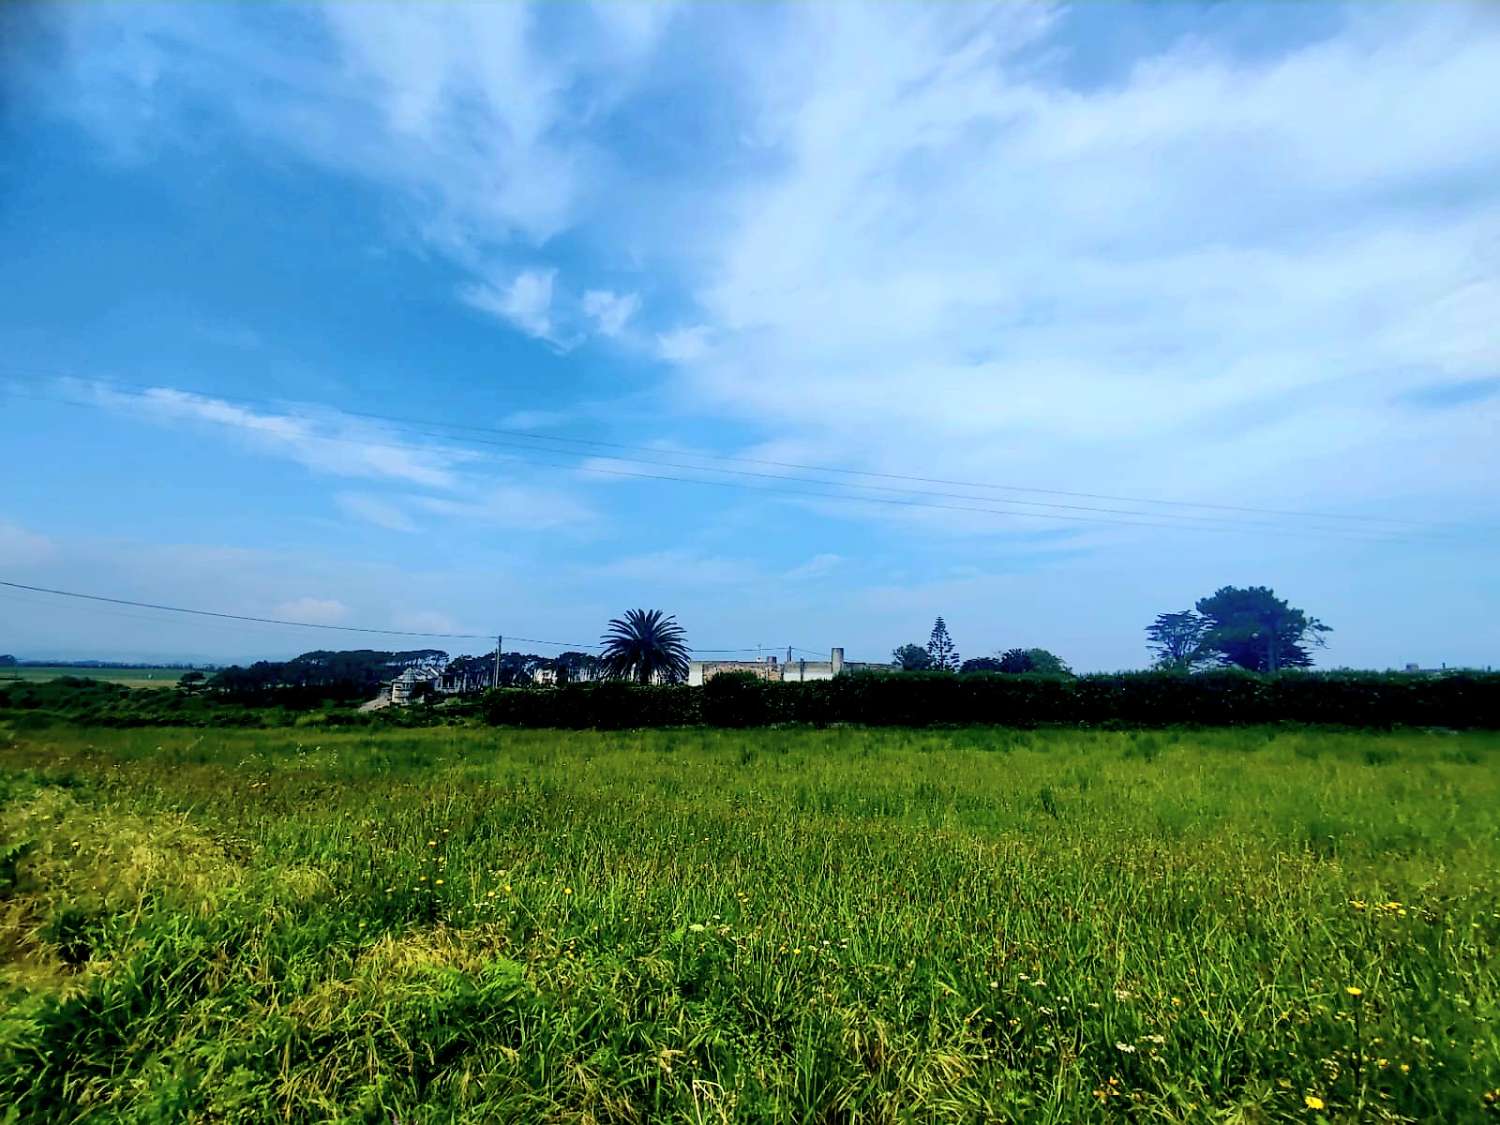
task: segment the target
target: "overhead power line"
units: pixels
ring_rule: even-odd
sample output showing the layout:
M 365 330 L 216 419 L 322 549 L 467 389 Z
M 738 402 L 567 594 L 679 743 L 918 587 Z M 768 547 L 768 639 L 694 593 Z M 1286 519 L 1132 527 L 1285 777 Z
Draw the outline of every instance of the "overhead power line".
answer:
M 964 512 L 1015 517 L 1031 517 L 1065 522 L 1182 530 L 1234 531 L 1283 537 L 1328 536 L 1358 540 L 1389 541 L 1401 534 L 1389 526 L 1383 530 L 1374 525 L 1332 528 L 1309 525 L 1287 525 L 1220 516 L 1205 516 L 1174 512 L 1152 512 L 896 488 L 882 485 L 835 481 L 672 462 L 610 456 L 607 460 L 812 485 L 840 489 L 854 488 L 898 494 L 893 497 L 755 485 L 734 481 L 614 469 L 598 465 L 521 457 L 507 458 L 529 465 L 565 468 L 587 474 L 736 488 L 742 490 L 824 500 Z M 556 455 L 581 456 L 575 452 L 409 429 L 407 433 L 457 444 L 461 449 L 465 443 Z M 348 438 L 319 434 L 308 437 L 318 442 L 413 452 L 412 447 L 365 438 Z M 20 395 L 76 407 L 98 409 L 103 403 L 42 396 Z M 934 503 L 933 499 L 957 499 L 1004 507 Z M 203 418 L 194 420 L 233 427 L 235 423 L 228 419 Z M 266 400 L 213 396 L 224 400 L 266 404 Z M 193 395 L 199 394 L 158 387 L 151 390 Z M 1430 539 L 1440 525 L 1427 525 L 1432 529 L 1421 534 Z M 1083 516 L 1063 513 L 1057 509 L 1093 513 Z M 149 394 L 130 392 L 135 398 L 146 400 Z M 1016 506 L 1042 510 L 1015 511 Z M 1238 509 L 1271 513 L 1269 509 Z M 1309 516 L 1313 513 L 1285 513 L 1289 515 Z M 1410 521 L 1386 520 L 1416 526 Z M 349 416 L 378 417 L 341 412 Z M 1117 516 L 1149 518 L 1111 518 Z
M 455 632 L 432 632 L 308 622 L 182 607 L 31 585 L 0 579 L 0 587 L 98 603 L 190 615 L 214 619 L 254 624 L 281 626 L 352 633 L 434 639 L 494 640 L 496 634 L 482 634 Z M 507 635 L 506 639 L 520 643 L 553 646 L 565 649 L 589 650 L 599 648 L 599 643 L 565 642 Z M 693 649 L 694 652 L 719 653 L 755 651 L 754 645 L 740 648 L 722 649 Z
M 727 464 L 745 464 L 853 478 L 865 478 L 1023 494 L 1053 496 L 1185 509 L 1278 517 L 1284 519 L 1325 519 L 1357 524 L 1436 529 L 1442 525 L 1396 517 L 1308 511 L 1121 495 L 930 477 L 712 453 L 695 453 L 592 439 L 540 434 L 530 431 L 410 418 L 323 406 L 347 417 L 375 421 L 393 427 L 433 427 L 467 433 L 501 435 L 512 442 L 479 441 L 448 433 L 417 432 L 426 437 L 532 451 L 583 456 L 577 449 L 549 448 L 565 446 L 649 454 L 654 460 L 612 455 L 613 460 L 841 487 L 856 487 L 911 495 L 1027 506 L 1044 509 L 1061 509 L 1189 520 L 1213 519 L 1184 513 L 1124 511 L 1050 502 L 979 496 L 963 496 L 856 482 L 793 478 L 782 473 L 760 473 L 659 459 L 666 456 Z M 274 400 L 165 387 L 122 379 L 7 370 L 7 376 L 34 381 L 66 379 L 132 388 L 135 392 L 163 391 L 265 407 L 276 404 Z M 1245 521 L 1219 520 L 1243 527 Z

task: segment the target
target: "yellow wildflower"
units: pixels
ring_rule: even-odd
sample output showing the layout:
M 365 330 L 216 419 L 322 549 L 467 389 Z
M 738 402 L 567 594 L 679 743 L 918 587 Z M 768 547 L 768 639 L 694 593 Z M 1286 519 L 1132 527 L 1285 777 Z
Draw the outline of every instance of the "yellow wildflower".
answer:
M 1358 998 L 1362 996 L 1362 989 L 1356 986 L 1347 986 L 1345 990 L 1348 995 L 1355 998 Z
M 1325 1101 L 1316 1095 L 1306 1095 L 1304 1099 L 1307 1108 L 1313 1110 L 1321 1110 L 1325 1108 Z

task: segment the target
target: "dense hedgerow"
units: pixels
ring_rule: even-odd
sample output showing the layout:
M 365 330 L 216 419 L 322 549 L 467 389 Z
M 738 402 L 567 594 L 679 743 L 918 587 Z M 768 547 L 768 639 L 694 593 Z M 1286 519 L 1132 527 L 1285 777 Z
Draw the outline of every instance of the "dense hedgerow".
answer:
M 214 692 L 135 688 L 90 677 L 62 677 L 46 681 L 23 682 L 0 688 L 0 721 L 27 730 L 67 724 L 107 727 L 171 726 L 275 728 L 293 726 L 413 727 L 452 722 L 477 716 L 479 708 L 477 701 L 452 699 L 439 705 L 422 705 L 362 712 L 340 700 L 325 698 L 317 689 L 290 687 L 273 696 L 277 703 L 249 702 Z
M 1425 677 L 1397 674 L 1288 672 L 1273 677 L 1229 671 L 1183 675 L 1151 672 L 1063 677 L 1027 675 L 859 674 L 813 683 L 768 683 L 748 675 L 720 675 L 700 689 L 678 686 L 638 687 L 622 684 L 584 684 L 545 690 L 501 690 L 486 697 L 485 714 L 491 723 L 511 726 L 610 729 L 672 725 L 740 727 L 780 723 L 855 723 L 875 726 L 1101 724 L 1140 726 L 1257 724 L 1279 722 L 1385 727 L 1402 725 L 1492 729 L 1500 726 L 1500 674 L 1471 674 Z
M 857 674 L 814 683 L 768 683 L 744 674 L 717 676 L 702 688 L 609 682 L 495 691 L 487 695 L 364 712 L 309 688 L 290 687 L 255 705 L 214 692 L 136 689 L 82 677 L 19 683 L 0 689 L 0 719 L 35 729 L 58 723 L 104 726 L 280 727 L 293 726 L 400 728 L 485 720 L 494 725 L 537 728 L 610 729 L 687 726 L 746 727 L 780 724 L 900 726 L 962 725 L 1225 726 L 1281 722 L 1370 727 L 1418 726 L 1500 729 L 1500 675 L 1468 673 L 1431 677 L 1398 674 L 1289 672 L 1273 676 L 1227 671 L 1184 675 L 1150 672 L 1072 677 L 989 674 Z

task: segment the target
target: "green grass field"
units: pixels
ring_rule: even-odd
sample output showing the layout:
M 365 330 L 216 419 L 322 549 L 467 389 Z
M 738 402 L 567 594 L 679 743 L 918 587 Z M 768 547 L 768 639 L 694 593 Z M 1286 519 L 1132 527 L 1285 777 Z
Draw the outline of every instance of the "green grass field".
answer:
M 442 728 L 393 733 L 57 729 L 0 736 L 0 1121 L 493 1121 L 1467 1121 L 1491 1119 L 1500 1075 L 1500 735 L 1252 730 L 1195 732 L 798 730 L 571 733 Z
M 39 665 L 34 666 L 0 667 L 0 685 L 16 680 L 32 682 L 48 681 L 67 676 L 95 679 L 132 687 L 174 687 L 186 670 L 156 667 L 134 668 L 93 668 Z

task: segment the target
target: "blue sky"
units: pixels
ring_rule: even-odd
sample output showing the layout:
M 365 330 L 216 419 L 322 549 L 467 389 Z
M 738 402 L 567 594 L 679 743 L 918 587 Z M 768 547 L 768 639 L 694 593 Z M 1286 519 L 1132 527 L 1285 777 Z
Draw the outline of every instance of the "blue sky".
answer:
M 1335 627 L 1325 665 L 1500 663 L 1500 587 L 1494 561 L 1500 342 L 1500 14 L 1486 5 L 524 5 L 111 5 L 7 6 L 0 111 L 0 435 L 10 472 L 0 499 L 0 579 L 156 602 L 336 624 L 594 641 L 607 618 L 637 604 L 675 611 L 698 647 L 847 648 L 851 658 L 880 659 L 945 615 L 964 656 L 1039 644 L 1090 671 L 1144 664 L 1143 626 L 1224 584 L 1268 584 Z M 0 651 L 38 657 L 244 659 L 357 641 L 312 631 L 207 622 L 0 591 Z M 1185 503 L 1353 517 L 1267 516 Z M 1008 491 L 918 483 L 910 477 L 1004 485 Z M 628 473 L 711 478 L 721 485 L 642 479 Z

